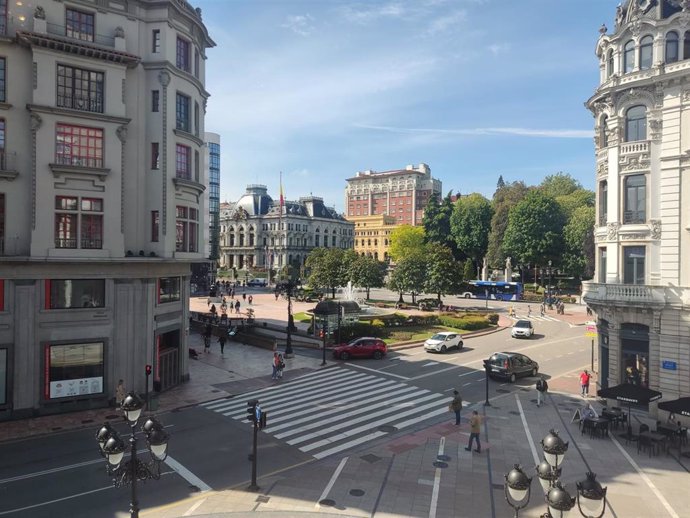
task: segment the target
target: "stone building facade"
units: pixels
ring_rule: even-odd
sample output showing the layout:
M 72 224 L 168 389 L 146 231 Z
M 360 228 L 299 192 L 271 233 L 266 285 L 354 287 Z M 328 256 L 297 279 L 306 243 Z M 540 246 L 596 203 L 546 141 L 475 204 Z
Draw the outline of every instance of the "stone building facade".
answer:
M 389 257 L 390 239 L 392 231 L 397 227 L 397 221 L 395 217 L 383 214 L 368 216 L 355 216 L 353 222 L 355 226 L 354 250 L 360 255 L 368 256 L 380 261 L 388 261 Z
M 353 249 L 354 235 L 354 224 L 348 221 L 334 209 L 325 205 L 322 198 L 314 196 L 302 197 L 297 201 L 285 201 L 283 207 L 269 196 L 265 185 L 249 185 L 245 193 L 237 202 L 221 204 L 220 219 L 220 264 L 222 268 L 245 270 L 254 268 L 279 270 L 288 264 L 299 268 L 303 266 L 310 251 L 318 247 L 335 247 L 345 249 Z
M 205 106 L 208 94 L 204 86 L 206 50 L 214 45 L 201 19 L 201 12 L 182 0 L 75 0 L 68 2 L 3 2 L 0 14 L 0 232 L 0 419 L 104 406 L 108 403 L 120 378 L 128 390 L 144 391 L 145 365 L 153 365 L 152 389 L 164 390 L 188 378 L 187 330 L 190 264 L 202 259 L 200 237 L 208 212 L 204 202 L 205 180 L 202 168 Z
M 635 0 L 624 2 L 617 10 L 614 31 L 602 26 L 596 48 L 600 71 L 600 84 L 586 104 L 595 117 L 596 176 L 597 181 L 596 258 L 595 280 L 584 284 L 584 300 L 597 314 L 601 385 L 608 386 L 629 382 L 660 390 L 666 400 L 690 395 L 690 265 L 690 204 L 690 182 L 682 180 L 690 171 L 690 2 L 686 0 Z

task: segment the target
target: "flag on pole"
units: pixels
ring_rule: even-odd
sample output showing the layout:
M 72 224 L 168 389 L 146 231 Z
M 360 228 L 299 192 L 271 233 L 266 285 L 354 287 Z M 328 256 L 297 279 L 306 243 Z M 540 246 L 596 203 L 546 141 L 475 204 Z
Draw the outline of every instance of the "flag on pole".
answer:
M 284 198 L 282 182 L 282 170 L 280 173 L 280 195 L 279 199 L 280 213 L 282 216 L 284 204 Z

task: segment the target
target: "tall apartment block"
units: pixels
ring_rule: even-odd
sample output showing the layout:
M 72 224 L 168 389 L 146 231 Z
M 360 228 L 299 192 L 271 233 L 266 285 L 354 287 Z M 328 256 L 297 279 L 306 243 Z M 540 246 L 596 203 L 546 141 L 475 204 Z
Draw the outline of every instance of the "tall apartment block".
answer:
M 190 265 L 202 259 L 199 229 L 207 226 L 202 167 L 204 148 L 204 118 L 207 94 L 204 85 L 206 50 L 214 45 L 202 21 L 201 12 L 182 0 L 79 0 L 46 2 L 0 2 L 0 256 L 0 419 L 106 406 L 120 378 L 128 390 L 144 391 L 145 365 L 153 365 L 152 390 L 165 390 L 188 378 L 187 332 Z
M 346 218 L 355 223 L 355 249 L 357 253 L 370 255 L 382 260 L 387 259 L 388 241 L 386 237 L 394 226 L 403 224 L 422 225 L 423 213 L 431 194 L 441 195 L 442 184 L 440 180 L 432 178 L 429 166 L 422 163 L 416 167 L 409 165 L 402 169 L 379 172 L 368 170 L 356 173 L 354 177 L 348 178 L 345 193 Z M 377 245 L 372 245 L 372 236 L 376 236 Z M 381 216 L 372 219 L 368 216 Z
M 596 48 L 600 72 L 600 83 L 587 105 L 595 117 L 596 175 L 597 184 L 596 259 L 595 280 L 584 285 L 584 300 L 596 311 L 599 336 L 600 382 L 603 387 L 628 382 L 660 390 L 666 400 L 690 395 L 690 212 L 690 183 L 683 180 L 690 169 L 690 58 L 690 2 L 665 0 L 630 0 L 618 6 L 614 28 L 611 32 L 603 25 Z

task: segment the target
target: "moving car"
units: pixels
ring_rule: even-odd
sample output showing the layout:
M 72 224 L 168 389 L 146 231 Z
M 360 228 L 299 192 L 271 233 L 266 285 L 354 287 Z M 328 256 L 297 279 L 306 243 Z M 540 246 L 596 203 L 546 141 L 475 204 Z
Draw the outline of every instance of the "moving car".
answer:
M 511 352 L 501 352 L 495 353 L 489 358 L 489 377 L 494 378 L 508 379 L 513 384 L 518 377 L 531 376 L 537 376 L 539 369 L 539 364 L 523 354 Z
M 247 286 L 250 287 L 263 287 L 267 286 L 267 282 L 266 279 L 260 278 L 256 278 L 248 281 L 247 282 Z
M 534 329 L 530 320 L 518 320 L 514 325 L 511 330 L 511 335 L 513 338 L 524 337 L 528 338 L 534 335 Z
M 461 351 L 463 344 L 461 335 L 456 332 L 441 332 L 436 334 L 435 334 L 424 342 L 424 349 L 427 351 L 432 351 L 444 353 L 449 349 L 454 347 Z
M 348 343 L 339 345 L 333 348 L 334 357 L 342 360 L 346 360 L 350 358 L 368 358 L 381 359 L 386 354 L 387 350 L 385 342 L 379 338 L 371 337 L 363 337 L 355 339 Z

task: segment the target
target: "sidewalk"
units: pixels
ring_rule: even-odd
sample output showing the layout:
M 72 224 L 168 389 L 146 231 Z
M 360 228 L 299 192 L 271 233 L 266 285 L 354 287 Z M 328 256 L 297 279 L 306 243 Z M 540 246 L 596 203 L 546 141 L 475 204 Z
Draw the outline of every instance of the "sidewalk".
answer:
M 262 490 L 257 493 L 245 491 L 246 484 L 226 491 L 210 491 L 160 508 L 148 510 L 141 515 L 152 518 L 169 518 L 181 516 L 230 517 L 248 517 L 250 513 L 265 512 L 288 517 L 366 516 L 389 517 L 465 516 L 504 517 L 513 515 L 504 497 L 503 476 L 518 462 L 529 476 L 534 475 L 534 467 L 542 458 L 540 440 L 552 429 L 560 430 L 560 437 L 569 444 L 560 479 L 573 497 L 576 493 L 575 483 L 584 479 L 587 471 L 596 472 L 598 481 L 607 489 L 608 506 L 605 516 L 632 518 L 666 517 L 679 518 L 690 505 L 690 493 L 684 489 L 690 481 L 687 461 L 663 454 L 652 458 L 645 452 L 638 455 L 635 443 L 626 445 L 614 430 L 609 438 L 597 439 L 581 434 L 577 422 L 570 422 L 574 412 L 584 404 L 582 397 L 560 392 L 549 393 L 546 404 L 538 409 L 534 389 L 522 389 L 517 393 L 494 396 L 491 407 L 475 406 L 485 419 L 481 437 L 482 454 L 464 451 L 469 435 L 466 409 L 462 425 L 458 428 L 447 418 L 415 433 L 370 444 L 343 457 L 328 458 L 282 472 L 260 476 L 258 482 Z M 533 476 L 531 503 L 519 516 L 536 518 L 546 510 L 538 479 Z

